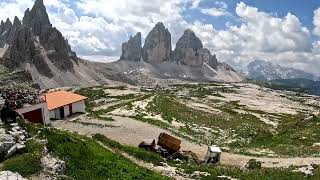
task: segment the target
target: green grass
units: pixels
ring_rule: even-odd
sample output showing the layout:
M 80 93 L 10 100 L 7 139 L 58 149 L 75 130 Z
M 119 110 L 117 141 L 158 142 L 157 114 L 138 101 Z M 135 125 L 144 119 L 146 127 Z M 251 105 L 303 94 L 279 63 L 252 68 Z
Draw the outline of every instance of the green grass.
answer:
M 169 179 L 151 171 L 138 166 L 129 160 L 118 154 L 113 153 L 103 147 L 93 140 L 89 138 L 82 136 L 78 135 L 51 129 L 44 129 L 41 134 L 48 139 L 48 145 L 47 145 L 49 152 L 50 152 L 56 155 L 66 162 L 67 172 L 66 170 L 66 175 L 75 179 L 93 179 L 97 180 L 102 179 Z
M 25 153 L 23 154 L 17 155 L 9 159 L 4 162 L 2 168 L 1 166 L 1 171 L 8 171 L 17 172 L 24 177 L 27 177 L 31 175 L 39 173 L 42 169 L 41 162 L 41 156 L 34 153 Z
M 89 101 L 97 100 L 102 98 L 106 98 L 109 94 L 105 92 L 105 87 L 103 86 L 95 86 L 97 87 L 83 88 L 75 92 L 77 93 L 87 97 L 91 100 Z
M 28 177 L 32 175 L 37 174 L 42 170 L 41 159 L 42 155 L 43 145 L 42 145 L 38 143 L 34 141 L 36 140 L 28 140 L 26 143 L 26 147 L 25 151 L 21 154 L 17 154 L 14 156 L 8 159 L 3 162 L 1 167 L 1 171 L 8 171 L 17 172 L 24 177 Z
M 184 164 L 177 166 L 184 169 L 186 173 L 190 173 L 190 174 L 196 171 L 206 172 L 210 173 L 210 176 L 200 178 L 203 179 L 209 179 L 207 180 L 215 179 L 219 179 L 216 177 L 221 176 L 228 176 L 234 178 L 248 180 L 291 180 L 312 179 L 318 179 L 320 178 L 320 174 L 319 169 L 316 169 L 314 176 L 309 177 L 307 178 L 304 174 L 300 173 L 295 173 L 291 171 L 295 168 L 266 168 L 256 169 L 245 171 L 246 172 L 241 171 L 239 167 L 225 166 L 219 165 L 215 166 L 211 165 L 189 165 Z
M 101 142 L 105 145 L 113 149 L 119 150 L 125 152 L 130 155 L 138 159 L 142 160 L 146 162 L 152 163 L 158 165 L 159 165 L 159 163 L 164 161 L 164 159 L 158 154 L 153 152 L 147 151 L 143 149 L 136 147 L 122 145 L 116 141 L 110 139 L 100 134 L 96 134 L 93 136 L 93 140 L 94 139 Z
M 279 119 L 279 123 L 278 128 L 276 128 L 277 133 L 272 133 L 271 130 L 272 126 L 261 122 L 256 116 L 250 114 L 251 110 L 246 109 L 236 101 L 229 102 L 217 108 L 224 112 L 223 114 L 213 114 L 197 110 L 196 110 L 178 102 L 176 98 L 172 96 L 160 95 L 155 97 L 153 102 L 148 105 L 148 110 L 149 112 L 162 115 L 163 119 L 170 123 L 175 119 L 187 125 L 179 129 L 181 135 L 179 136 L 186 134 L 193 137 L 197 142 L 207 144 L 215 144 L 229 147 L 236 152 L 240 152 L 244 153 L 244 150 L 254 148 L 269 149 L 280 155 L 291 156 L 309 156 L 311 155 L 320 156 L 320 147 L 312 145 L 319 141 L 320 131 L 317 125 L 320 121 L 318 117 L 308 122 L 302 122 L 306 115 L 288 115 L 270 114 L 260 111 L 252 110 L 252 113 L 268 116 L 268 117 L 275 116 Z M 228 135 L 230 139 L 239 139 L 227 144 L 224 140 L 216 140 L 222 135 L 213 131 L 211 133 L 212 136 L 208 138 L 203 138 L 206 134 L 203 132 L 193 130 L 194 125 L 203 126 L 213 129 L 219 128 L 227 131 L 231 134 Z M 247 114 L 242 114 L 235 111 L 235 109 L 241 109 L 250 112 Z M 170 130 L 170 128 L 164 126 L 165 128 Z M 156 125 L 161 127 L 164 125 Z M 305 139 L 301 139 L 304 135 Z
M 111 87 L 109 86 L 104 87 L 107 89 L 112 89 L 121 90 L 125 90 L 128 88 L 125 86 L 115 86 Z

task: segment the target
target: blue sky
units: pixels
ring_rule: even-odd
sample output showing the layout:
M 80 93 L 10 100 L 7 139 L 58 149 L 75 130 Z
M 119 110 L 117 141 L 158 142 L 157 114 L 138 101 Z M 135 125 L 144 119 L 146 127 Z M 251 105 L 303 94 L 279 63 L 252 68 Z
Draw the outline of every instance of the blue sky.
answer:
M 218 60 L 226 62 L 239 69 L 243 68 L 253 60 L 261 59 L 289 67 L 300 69 L 320 75 L 320 0 L 314 0 L 147 0 L 44 0 L 52 24 L 59 29 L 68 40 L 73 50 L 81 57 L 95 61 L 113 61 L 119 58 L 121 51 L 121 43 L 128 40 L 129 36 L 141 31 L 143 40 L 158 21 L 162 21 L 171 33 L 173 49 L 178 40 L 186 29 L 192 29 L 210 51 L 218 56 Z M 32 7 L 34 0 L 0 0 L 0 19 L 13 18 L 16 14 L 21 20 L 25 9 Z
M 273 14 L 277 16 L 281 17 L 285 16 L 289 12 L 295 15 L 299 18 L 303 25 L 311 29 L 313 26 L 312 20 L 313 16 L 313 11 L 320 7 L 320 0 L 226 0 L 222 2 L 225 2 L 228 6 L 228 12 L 232 13 L 233 17 L 227 16 L 213 17 L 205 15 L 200 12 L 196 10 L 186 11 L 185 14 L 190 21 L 197 19 L 204 19 L 204 21 L 208 23 L 212 23 L 217 29 L 221 29 L 225 28 L 225 22 L 232 22 L 238 24 L 239 22 L 234 11 L 236 7 L 238 2 L 243 2 L 249 6 L 256 7 L 261 11 Z M 206 7 L 213 7 L 217 1 L 213 0 L 205 0 L 200 2 L 199 6 L 203 8 Z

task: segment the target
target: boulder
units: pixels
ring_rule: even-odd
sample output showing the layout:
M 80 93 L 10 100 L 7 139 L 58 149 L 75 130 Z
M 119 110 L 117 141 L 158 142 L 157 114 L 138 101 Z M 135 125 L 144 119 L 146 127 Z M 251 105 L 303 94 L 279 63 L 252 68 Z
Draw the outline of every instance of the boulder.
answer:
M 14 155 L 17 151 L 18 149 L 17 150 L 17 145 L 14 145 L 7 151 L 6 156 L 6 157 L 10 157 Z
M 295 172 L 300 172 L 306 175 L 307 176 L 312 176 L 314 172 L 315 168 L 311 165 L 305 165 L 307 166 L 303 166 L 298 168 L 292 171 Z
M 241 170 L 244 171 L 255 169 L 261 169 L 261 162 L 254 159 L 250 159 L 242 168 L 241 166 Z
M 142 55 L 143 59 L 145 62 L 154 63 L 159 63 L 165 61 L 169 61 L 171 58 L 172 51 L 171 46 L 171 35 L 169 31 L 163 24 L 164 23 L 158 22 L 152 30 L 147 36 L 142 50 Z
M 65 173 L 66 167 L 65 162 L 48 154 L 49 155 L 44 156 L 41 160 L 42 164 L 44 168 L 44 171 L 50 174 L 55 175 L 60 175 Z
M 9 171 L 1 171 L 0 174 L 0 179 L 7 180 L 28 180 L 24 178 L 20 175 L 20 174 Z

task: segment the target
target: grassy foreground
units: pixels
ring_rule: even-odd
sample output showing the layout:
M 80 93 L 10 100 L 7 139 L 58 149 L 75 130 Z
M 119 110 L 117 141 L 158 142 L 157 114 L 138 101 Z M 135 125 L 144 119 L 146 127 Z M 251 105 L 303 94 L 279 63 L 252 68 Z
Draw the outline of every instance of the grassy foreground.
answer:
M 90 180 L 109 179 L 168 179 L 168 178 L 150 170 L 145 169 L 137 165 L 128 159 L 118 154 L 111 152 L 99 144 L 91 138 L 67 132 L 63 132 L 58 130 L 45 128 L 40 130 L 39 138 L 48 140 L 47 146 L 49 153 L 54 154 L 66 162 L 67 171 L 65 175 L 73 179 L 86 179 Z M 8 170 L 19 173 L 25 177 L 31 177 L 32 175 L 36 175 L 42 170 L 41 163 L 42 152 L 43 146 L 32 140 L 28 142 L 28 146 L 26 152 L 15 156 L 3 162 L 2 170 Z M 36 131 L 37 128 L 33 127 L 29 131 Z
M 220 176 L 226 176 L 239 179 L 245 179 L 252 180 L 250 179 L 265 180 L 271 180 L 286 179 L 290 180 L 311 179 L 320 179 L 320 172 L 319 168 L 316 169 L 314 176 L 306 177 L 301 173 L 291 172 L 295 167 L 285 168 L 269 168 L 253 169 L 246 171 L 241 171 L 239 167 L 228 166 L 218 165 L 197 165 L 191 161 L 182 163 L 170 160 L 170 161 L 163 159 L 159 154 L 152 152 L 146 151 L 137 147 L 127 146 L 123 145 L 104 136 L 100 134 L 97 134 L 92 137 L 101 142 L 105 145 L 109 147 L 126 153 L 146 162 L 149 162 L 155 164 L 159 164 L 159 162 L 167 162 L 170 166 L 174 166 L 184 170 L 185 173 L 190 174 L 196 171 L 207 172 L 211 175 L 201 177 L 201 179 L 216 179 Z M 218 179 L 223 179 L 222 177 Z

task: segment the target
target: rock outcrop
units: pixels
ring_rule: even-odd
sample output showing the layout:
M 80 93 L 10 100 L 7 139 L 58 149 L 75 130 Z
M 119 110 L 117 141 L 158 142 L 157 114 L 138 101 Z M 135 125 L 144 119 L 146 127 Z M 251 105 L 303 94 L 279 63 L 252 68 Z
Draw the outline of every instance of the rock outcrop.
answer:
M 180 64 L 191 66 L 200 66 L 204 64 L 202 63 L 206 63 L 208 64 L 213 68 L 215 68 L 218 64 L 217 60 L 216 60 L 215 56 L 212 56 L 209 50 L 205 48 L 203 48 L 203 45 L 201 41 L 195 34 L 192 30 L 188 29 L 184 33 L 181 38 L 177 41 L 176 47 L 173 53 L 173 61 L 174 61 Z
M 41 49 L 38 45 L 40 44 L 37 40 L 35 36 L 33 36 L 33 32 L 28 28 L 23 28 L 17 33 L 16 37 L 12 43 L 9 50 L 7 50 L 5 54 L 3 59 L 3 63 L 6 67 L 10 69 L 14 69 L 19 67 L 22 65 L 20 64 L 28 63 L 32 64 L 35 66 L 39 73 L 48 77 L 52 77 L 53 75 L 51 70 L 48 65 L 43 59 L 44 58 Z
M 143 54 L 142 56 L 144 61 L 146 62 L 153 63 L 159 63 L 165 61 L 169 61 L 171 58 L 172 51 L 171 46 L 171 35 L 168 29 L 167 30 L 163 24 L 163 23 L 160 22 L 156 24 L 156 25 L 152 30 L 147 36 L 142 50 Z
M 6 129 L 4 127 L 0 127 L 0 158 L 2 159 L 10 157 L 20 152 L 21 153 L 25 147 L 25 143 L 28 136 L 27 132 L 18 124 L 16 123 L 14 123 L 9 126 L 7 126 L 11 128 L 7 133 Z
M 136 61 L 140 61 L 142 56 L 141 39 L 141 33 L 139 32 L 133 37 L 130 36 L 130 39 L 126 42 L 122 44 L 122 53 L 120 59 L 123 60 Z
M 51 175 L 60 175 L 65 173 L 66 169 L 66 167 L 65 162 L 49 154 L 45 155 L 47 156 L 42 157 L 41 162 L 45 172 Z

